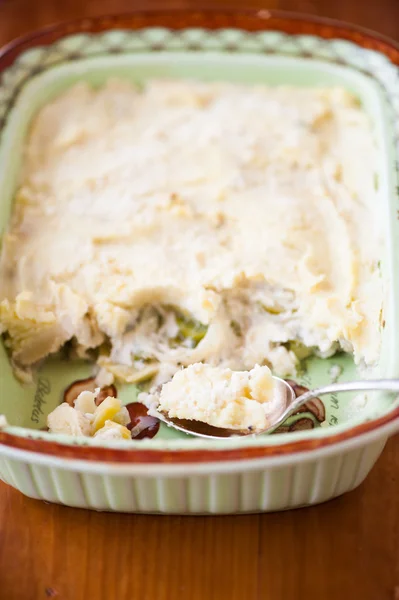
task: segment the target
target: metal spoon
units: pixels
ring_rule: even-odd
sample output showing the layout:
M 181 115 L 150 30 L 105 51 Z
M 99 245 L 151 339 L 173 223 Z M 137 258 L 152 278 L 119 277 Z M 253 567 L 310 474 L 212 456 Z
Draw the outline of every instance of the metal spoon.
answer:
M 331 384 L 323 387 L 308 391 L 296 398 L 293 388 L 285 381 L 277 377 L 273 378 L 286 386 L 286 404 L 285 408 L 275 420 L 266 429 L 259 431 L 244 431 L 218 428 L 199 421 L 175 419 L 170 417 L 164 413 L 157 412 L 157 417 L 171 427 L 188 434 L 204 438 L 219 439 L 236 436 L 241 436 L 269 434 L 278 428 L 283 422 L 300 408 L 304 404 L 313 398 L 337 392 L 364 391 L 382 391 L 399 392 L 399 380 L 394 379 L 390 380 L 371 380 L 348 382 Z

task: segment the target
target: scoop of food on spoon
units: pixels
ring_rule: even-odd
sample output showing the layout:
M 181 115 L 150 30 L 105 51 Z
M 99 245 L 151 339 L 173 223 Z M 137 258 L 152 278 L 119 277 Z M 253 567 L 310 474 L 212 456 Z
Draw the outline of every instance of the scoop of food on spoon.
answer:
M 157 417 L 169 426 L 185 433 L 203 438 L 220 439 L 236 436 L 252 436 L 272 433 L 288 418 L 296 412 L 302 406 L 311 400 L 324 395 L 341 392 L 355 392 L 374 391 L 399 392 L 399 380 L 365 380 L 330 384 L 313 390 L 309 390 L 297 397 L 291 385 L 286 381 L 277 377 L 272 376 L 276 386 L 283 394 L 284 399 L 279 414 L 274 414 L 268 421 L 268 425 L 262 429 L 247 428 L 243 429 L 231 429 L 212 426 L 205 422 L 195 420 L 181 419 L 170 417 L 165 411 L 156 410 Z

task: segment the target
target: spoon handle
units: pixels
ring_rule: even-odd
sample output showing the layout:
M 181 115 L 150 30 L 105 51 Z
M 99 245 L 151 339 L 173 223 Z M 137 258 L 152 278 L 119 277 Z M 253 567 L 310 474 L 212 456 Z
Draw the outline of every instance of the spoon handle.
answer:
M 296 398 L 289 406 L 285 412 L 281 416 L 279 420 L 283 417 L 285 419 L 305 403 L 313 398 L 337 392 L 364 391 L 382 391 L 399 392 L 399 379 L 387 379 L 385 380 L 370 380 L 346 382 L 332 384 L 308 391 Z

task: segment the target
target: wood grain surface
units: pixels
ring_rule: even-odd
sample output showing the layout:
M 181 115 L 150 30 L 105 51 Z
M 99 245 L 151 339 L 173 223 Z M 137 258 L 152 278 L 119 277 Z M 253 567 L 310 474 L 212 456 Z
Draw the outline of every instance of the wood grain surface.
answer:
M 321 506 L 276 514 L 233 517 L 158 517 L 97 513 L 51 505 L 25 498 L 7 486 L 0 484 L 0 600 L 39 600 L 49 598 L 61 600 L 216 600 L 295 600 L 299 599 L 336 600 L 399 600 L 399 436 L 390 441 L 372 473 L 358 490 Z M 128 11 L 133 8 L 198 7 L 196 0 L 137 2 L 125 0 L 0 0 L 0 45 L 24 33 L 61 20 L 84 16 Z M 211 6 L 235 6 L 281 8 L 347 20 L 379 31 L 399 40 L 399 0 L 271 0 L 266 4 L 219 0 Z

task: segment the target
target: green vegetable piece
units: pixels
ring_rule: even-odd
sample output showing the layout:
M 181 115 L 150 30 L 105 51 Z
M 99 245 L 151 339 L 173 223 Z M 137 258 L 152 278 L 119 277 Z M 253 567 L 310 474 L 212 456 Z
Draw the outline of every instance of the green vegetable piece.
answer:
M 283 313 L 284 311 L 284 309 L 282 307 L 278 306 L 268 306 L 261 303 L 261 306 L 264 311 L 268 313 L 273 315 L 277 315 Z
M 230 324 L 231 327 L 233 331 L 237 337 L 241 337 L 242 336 L 242 332 L 240 324 L 237 321 L 233 320 L 232 320 Z
M 313 354 L 313 349 L 306 346 L 300 342 L 298 341 L 293 340 L 289 342 L 287 346 L 289 350 L 293 352 L 299 360 L 303 360 L 307 358 Z
M 177 323 L 179 327 L 181 333 L 184 338 L 188 338 L 193 340 L 198 344 L 204 337 L 207 331 L 207 326 L 201 323 L 182 314 L 178 314 L 176 318 Z

